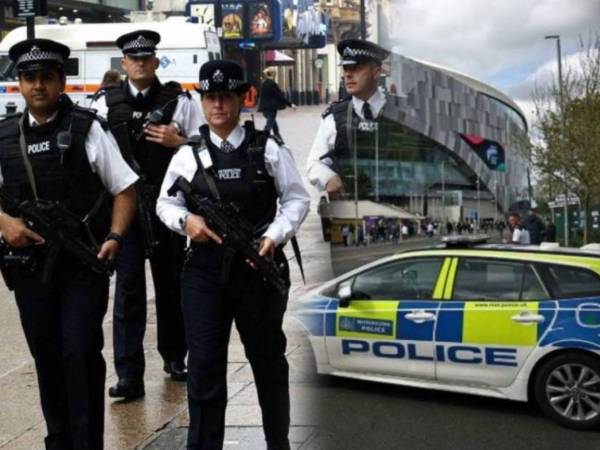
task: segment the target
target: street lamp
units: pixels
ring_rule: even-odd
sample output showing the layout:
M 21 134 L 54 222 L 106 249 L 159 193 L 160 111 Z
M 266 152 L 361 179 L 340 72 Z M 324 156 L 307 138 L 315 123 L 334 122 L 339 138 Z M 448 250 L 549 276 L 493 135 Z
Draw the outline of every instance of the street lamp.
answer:
M 560 35 L 548 35 L 543 38 L 545 39 L 556 40 L 557 53 L 558 71 L 559 95 L 559 99 L 561 115 L 561 119 L 564 132 L 564 96 L 563 91 L 562 68 L 561 46 Z M 565 246 L 569 246 L 569 227 L 568 204 L 569 193 L 565 173 L 565 192 L 564 215 L 564 236 Z

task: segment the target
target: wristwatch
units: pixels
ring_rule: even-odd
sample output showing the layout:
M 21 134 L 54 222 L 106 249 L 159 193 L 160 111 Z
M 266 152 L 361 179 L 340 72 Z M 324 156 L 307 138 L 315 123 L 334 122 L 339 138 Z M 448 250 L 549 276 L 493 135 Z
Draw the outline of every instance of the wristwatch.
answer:
M 188 211 L 181 216 L 179 217 L 178 222 L 179 225 L 181 230 L 185 232 L 185 228 L 187 219 L 190 214 Z
M 178 135 L 182 135 L 182 127 L 177 121 L 173 121 L 172 120 L 171 125 L 175 127 Z
M 114 240 L 115 241 L 121 246 L 123 241 L 123 236 L 115 232 L 110 232 L 106 237 L 104 241 Z

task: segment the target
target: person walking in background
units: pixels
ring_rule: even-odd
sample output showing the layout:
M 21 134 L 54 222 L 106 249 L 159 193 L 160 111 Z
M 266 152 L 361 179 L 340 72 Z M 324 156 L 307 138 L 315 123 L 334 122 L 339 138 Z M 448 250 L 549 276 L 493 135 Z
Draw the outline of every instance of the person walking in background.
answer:
M 263 113 L 263 114 L 266 119 L 265 132 L 270 132 L 272 129 L 274 135 L 281 139 L 281 137 L 276 119 L 277 111 L 289 107 L 296 108 L 296 105 L 288 101 L 274 79 L 275 75 L 275 70 L 272 68 L 266 68 L 263 73 L 265 78 L 262 84 L 258 105 L 258 111 Z
M 542 220 L 536 213 L 535 209 L 532 208 L 529 214 L 523 219 L 522 224 L 525 229 L 529 232 L 530 238 L 530 243 L 533 245 L 539 245 L 542 241 L 544 237 L 545 232 L 545 228 L 544 224 Z
M 556 227 L 550 218 L 546 218 L 545 225 L 544 239 L 542 239 L 546 242 L 556 242 Z

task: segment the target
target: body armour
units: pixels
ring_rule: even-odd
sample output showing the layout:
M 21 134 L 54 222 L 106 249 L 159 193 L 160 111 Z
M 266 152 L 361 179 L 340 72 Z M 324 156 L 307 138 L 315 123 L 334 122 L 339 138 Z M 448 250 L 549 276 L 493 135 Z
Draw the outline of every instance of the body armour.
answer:
M 358 166 L 359 196 L 364 199 L 372 196 L 372 183 L 368 172 L 360 161 L 370 161 L 370 166 L 374 166 L 376 159 L 381 163 L 387 160 L 395 160 L 394 153 L 396 153 L 399 140 L 395 138 L 394 134 L 400 131 L 399 124 L 388 119 L 381 114 L 373 121 L 361 119 L 354 110 L 351 99 L 348 99 L 334 103 L 326 113 L 333 114 L 336 127 L 336 138 L 333 152 L 334 158 L 334 169 L 341 176 L 346 192 L 354 192 L 354 153 L 356 147 L 356 155 L 359 162 Z
M 143 99 L 139 100 L 132 96 L 127 81 L 123 81 L 120 86 L 108 88 L 105 92 L 108 109 L 108 122 L 126 161 L 131 162 L 130 155 L 126 154 L 131 151 L 143 173 L 146 183 L 157 187 L 157 194 L 171 159 L 177 149 L 169 148 L 153 142 L 147 141 L 143 132 L 143 126 L 152 112 L 161 108 L 163 112 L 160 124 L 170 124 L 177 105 L 177 98 L 181 91 L 176 89 L 165 87 L 156 79 Z M 128 144 L 122 141 L 129 138 Z
M 202 134 L 206 141 L 214 166 L 210 169 L 220 196 L 225 203 L 233 203 L 241 215 L 259 230 L 272 222 L 276 213 L 278 196 L 273 178 L 268 174 L 264 160 L 266 144 L 269 137 L 267 133 L 255 130 L 251 121 L 244 124 L 245 136 L 241 145 L 233 151 L 226 153 L 222 151 L 210 141 L 208 125 L 203 125 L 200 129 Z M 198 169 L 193 178 L 192 183 L 196 191 L 205 197 L 214 198 L 206 181 L 202 170 Z
M 85 147 L 85 140 L 96 115 L 91 111 L 74 105 L 67 96 L 62 96 L 59 101 L 59 107 L 56 119 L 42 125 L 30 127 L 27 118 L 27 110 L 23 122 L 26 152 L 32 167 L 39 198 L 44 200 L 59 201 L 69 210 L 82 218 L 87 215 L 106 192 L 100 178 L 92 171 Z M 2 174 L 4 192 L 17 201 L 34 200 L 34 193 L 25 166 L 19 140 L 19 122 L 23 116 L 19 114 L 6 119 L 0 123 L 0 167 Z M 110 206 L 107 199 L 92 219 L 90 226 L 97 241 L 102 242 L 110 228 Z M 72 134 L 71 146 L 65 150 L 58 149 L 57 140 L 59 133 L 68 131 Z M 8 214 L 15 215 L 14 211 L 6 210 Z

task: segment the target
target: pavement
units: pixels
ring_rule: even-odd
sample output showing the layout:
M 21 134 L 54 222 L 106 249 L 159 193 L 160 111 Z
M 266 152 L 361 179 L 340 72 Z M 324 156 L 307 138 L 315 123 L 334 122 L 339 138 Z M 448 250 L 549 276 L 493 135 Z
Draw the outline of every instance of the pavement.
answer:
M 153 286 L 149 283 L 148 319 L 145 340 L 146 372 L 145 378 L 146 394 L 144 398 L 127 403 L 106 398 L 105 449 L 184 449 L 187 419 L 186 383 L 173 382 L 162 370 L 162 361 L 156 349 L 156 320 Z M 31 450 L 42 449 L 46 431 L 40 407 L 37 383 L 33 362 L 26 345 L 13 295 L 1 284 L 0 289 L 0 341 L 2 345 L 0 364 L 0 450 Z M 226 419 L 226 448 L 260 449 L 264 447 L 261 419 L 252 374 L 237 333 L 234 328 L 229 349 L 228 381 L 229 387 L 229 403 Z M 291 417 L 291 440 L 294 448 L 304 448 L 316 439 L 318 420 L 314 370 L 312 353 L 299 324 L 288 314 L 283 326 L 288 338 L 287 355 L 290 363 Z M 294 300 L 313 286 L 332 277 L 329 255 L 329 245 L 322 242 L 320 221 L 316 213 L 318 195 L 314 189 L 308 189 L 312 196 L 311 212 L 298 235 L 308 285 L 303 285 L 298 267 L 294 261 L 290 261 L 292 285 L 288 309 L 294 309 Z M 281 132 L 292 151 L 301 173 L 305 174 L 306 158 L 320 119 L 321 106 L 282 111 L 279 118 Z M 103 353 L 107 363 L 107 388 L 117 381 L 113 365 L 112 338 L 112 286 L 109 310 L 104 320 L 105 347 Z M 264 123 L 262 116 L 255 114 L 256 124 L 260 129 Z M 288 258 L 293 259 L 291 247 L 287 252 Z

